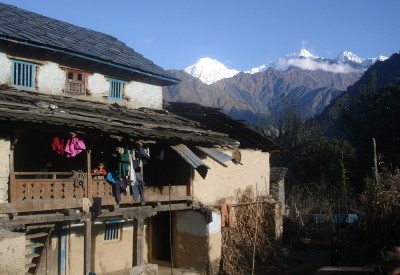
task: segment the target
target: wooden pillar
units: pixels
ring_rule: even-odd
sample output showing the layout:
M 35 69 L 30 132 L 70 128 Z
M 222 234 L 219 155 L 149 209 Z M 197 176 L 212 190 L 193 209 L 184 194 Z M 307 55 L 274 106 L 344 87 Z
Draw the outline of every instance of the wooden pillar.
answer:
M 90 199 L 92 198 L 92 185 L 91 168 L 91 150 L 89 149 L 85 152 L 87 152 L 87 180 L 86 193 L 86 197 Z
M 67 253 L 67 222 L 63 222 L 61 223 L 60 236 L 60 243 L 59 264 L 60 262 L 59 270 L 59 274 L 62 275 L 66 275 L 66 269 L 67 263 L 66 265 Z
M 12 202 L 10 203 L 15 202 L 16 192 L 15 178 L 14 163 L 14 147 L 12 146 L 10 147 L 9 164 L 9 192 L 10 196 L 9 201 Z
M 15 176 L 14 155 L 14 148 L 17 143 L 19 138 L 23 131 L 23 129 L 21 128 L 16 128 L 11 136 L 10 145 L 10 155 L 9 159 L 10 163 L 9 162 L 10 178 L 9 180 L 10 184 L 9 188 L 10 192 L 10 197 L 9 201 L 11 202 L 15 202 L 17 194 L 16 191 L 15 180 Z
M 87 220 L 85 221 L 84 222 L 84 274 L 87 275 L 91 272 L 91 246 L 92 226 L 92 222 L 91 220 Z
M 134 231 L 133 242 L 134 240 L 133 247 L 133 254 L 132 265 L 135 266 L 139 266 L 143 264 L 144 264 L 144 218 L 140 217 L 141 218 L 135 218 L 134 221 Z

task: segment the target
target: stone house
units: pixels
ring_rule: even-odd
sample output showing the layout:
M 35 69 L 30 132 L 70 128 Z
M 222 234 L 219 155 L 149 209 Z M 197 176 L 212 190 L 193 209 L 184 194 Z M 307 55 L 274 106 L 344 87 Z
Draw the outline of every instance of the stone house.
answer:
M 157 264 L 195 270 L 202 273 L 211 265 L 216 269 L 221 255 L 221 216 L 218 204 L 222 198 L 234 203 L 235 190 L 258 185 L 264 194 L 269 194 L 269 154 L 280 147 L 246 127 L 240 128 L 241 133 L 247 133 L 249 139 L 214 129 L 203 123 L 183 116 L 177 110 L 165 109 L 163 105 L 162 86 L 177 84 L 179 80 L 114 37 L 0 3 L 0 274 L 76 274 L 89 273 L 104 274 L 124 270 L 135 275 L 146 269 L 157 270 Z M 94 170 L 101 161 L 108 173 L 103 175 Z M 239 127 L 233 119 L 225 118 L 224 123 L 229 123 L 233 129 Z

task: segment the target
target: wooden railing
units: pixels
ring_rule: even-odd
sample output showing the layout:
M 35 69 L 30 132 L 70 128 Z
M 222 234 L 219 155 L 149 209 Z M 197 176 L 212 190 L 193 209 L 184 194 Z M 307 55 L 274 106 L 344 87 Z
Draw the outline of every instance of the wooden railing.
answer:
M 89 178 L 86 182 L 86 186 L 74 185 L 73 172 L 14 172 L 15 177 L 12 181 L 10 203 L 16 203 L 29 202 L 37 204 L 41 202 L 46 202 L 57 201 L 57 208 L 61 207 L 65 201 L 65 205 L 74 205 L 67 202 L 76 201 L 80 201 L 84 198 L 92 199 L 97 196 L 102 197 L 102 205 L 112 205 L 116 204 L 115 198 L 113 192 L 113 186 L 104 179 Z M 174 201 L 187 200 L 189 199 L 186 185 L 177 185 L 173 186 L 158 186 L 160 187 L 145 186 L 144 191 L 144 196 L 147 202 L 151 202 Z M 133 198 L 127 189 L 127 195 L 121 195 L 121 204 L 130 204 L 134 203 Z M 135 202 L 140 203 L 141 201 Z
M 71 172 L 60 172 L 56 173 L 42 172 L 15 172 L 15 177 L 12 188 L 13 188 L 11 202 L 19 202 L 27 200 L 56 200 L 73 198 L 80 199 L 84 198 L 86 194 L 85 188 L 74 186 L 74 180 Z

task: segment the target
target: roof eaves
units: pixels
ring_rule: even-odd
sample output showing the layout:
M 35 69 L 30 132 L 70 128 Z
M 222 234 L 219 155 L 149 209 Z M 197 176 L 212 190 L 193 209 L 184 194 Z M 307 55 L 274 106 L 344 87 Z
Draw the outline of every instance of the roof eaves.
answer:
M 3 40 L 15 43 L 31 46 L 47 50 L 55 51 L 77 57 L 92 61 L 98 62 L 104 64 L 114 67 L 143 75 L 149 76 L 155 78 L 166 81 L 170 83 L 169 85 L 176 84 L 180 83 L 180 80 L 175 78 L 171 77 L 164 76 L 152 73 L 142 70 L 123 65 L 91 56 L 80 53 L 46 45 L 33 43 L 31 42 L 18 40 L 12 37 L 4 36 L 0 34 L 0 40 Z

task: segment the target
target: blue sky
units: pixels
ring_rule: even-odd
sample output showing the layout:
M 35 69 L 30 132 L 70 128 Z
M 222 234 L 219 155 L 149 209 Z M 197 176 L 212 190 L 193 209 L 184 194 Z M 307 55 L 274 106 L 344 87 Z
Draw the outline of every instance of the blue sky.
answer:
M 210 57 L 218 60 L 230 68 L 241 70 L 247 70 L 299 50 L 302 46 L 320 57 L 333 58 L 346 49 L 363 58 L 374 57 L 381 55 L 389 56 L 400 49 L 400 0 L 234 0 L 111 0 L 70 0 L 66 1 L 44 0 L 0 0 L 0 2 L 6 3 L 50 17 L 112 35 L 165 69 L 182 69 L 193 64 L 201 57 Z

